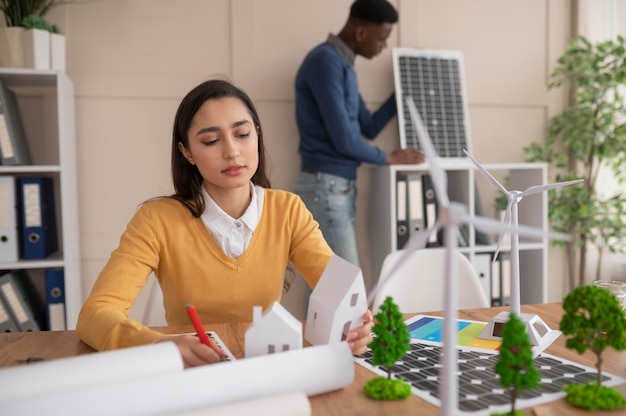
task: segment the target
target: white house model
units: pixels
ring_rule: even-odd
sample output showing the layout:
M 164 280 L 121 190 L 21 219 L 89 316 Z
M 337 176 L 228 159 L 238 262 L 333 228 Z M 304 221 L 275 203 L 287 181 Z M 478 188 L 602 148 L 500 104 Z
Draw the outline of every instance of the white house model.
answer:
M 306 340 L 313 345 L 327 344 L 346 340 L 348 332 L 353 329 L 362 326 L 364 316 L 368 307 L 364 283 L 361 269 L 338 256 L 334 255 L 329 262 L 320 279 L 310 297 L 304 335 Z
M 301 349 L 303 344 L 302 331 L 302 323 L 292 315 L 278 302 L 274 302 L 272 306 L 262 313 L 262 306 L 255 306 L 253 309 L 253 321 L 245 333 L 245 357 L 250 357 L 297 349 Z

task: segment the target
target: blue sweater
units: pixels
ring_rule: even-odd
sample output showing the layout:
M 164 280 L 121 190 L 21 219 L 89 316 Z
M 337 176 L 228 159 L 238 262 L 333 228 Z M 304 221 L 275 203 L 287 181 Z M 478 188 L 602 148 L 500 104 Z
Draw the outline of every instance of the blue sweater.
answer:
M 314 48 L 305 58 L 297 74 L 295 82 L 296 102 L 296 119 L 300 137 L 299 151 L 303 169 L 333 174 L 349 179 L 355 179 L 358 166 L 363 162 L 378 164 L 386 164 L 386 153 L 368 143 L 360 135 L 372 140 L 396 114 L 395 94 L 391 95 L 383 105 L 373 114 L 369 112 L 359 92 L 354 67 L 340 55 L 335 47 L 327 41 Z

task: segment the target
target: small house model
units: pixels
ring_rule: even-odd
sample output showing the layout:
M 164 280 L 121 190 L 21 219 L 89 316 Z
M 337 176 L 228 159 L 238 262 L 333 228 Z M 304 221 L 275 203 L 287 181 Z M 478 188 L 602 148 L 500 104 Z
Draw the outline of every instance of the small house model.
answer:
M 305 339 L 313 345 L 320 345 L 343 341 L 347 339 L 348 332 L 353 329 L 362 326 L 364 316 L 368 308 L 364 282 L 361 269 L 353 265 L 339 256 L 334 255 L 329 262 L 320 279 L 310 296 L 305 329 Z
M 302 334 L 302 323 L 292 315 L 278 302 L 274 302 L 272 306 L 262 313 L 262 306 L 255 306 L 253 309 L 253 321 L 245 333 L 245 357 L 250 357 L 298 349 L 302 348 L 303 341 Z

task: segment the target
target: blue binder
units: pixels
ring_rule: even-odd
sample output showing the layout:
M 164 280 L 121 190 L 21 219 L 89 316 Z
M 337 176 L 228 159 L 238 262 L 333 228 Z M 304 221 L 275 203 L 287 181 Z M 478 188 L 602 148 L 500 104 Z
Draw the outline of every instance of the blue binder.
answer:
M 64 278 L 64 273 L 63 269 L 51 269 L 44 271 L 46 296 L 46 311 L 48 327 L 48 330 L 52 331 L 59 330 L 66 330 L 65 301 Z
M 19 182 L 20 216 L 20 222 L 22 230 L 22 259 L 44 259 L 54 252 L 58 250 L 58 246 L 53 184 L 52 177 L 20 177 Z

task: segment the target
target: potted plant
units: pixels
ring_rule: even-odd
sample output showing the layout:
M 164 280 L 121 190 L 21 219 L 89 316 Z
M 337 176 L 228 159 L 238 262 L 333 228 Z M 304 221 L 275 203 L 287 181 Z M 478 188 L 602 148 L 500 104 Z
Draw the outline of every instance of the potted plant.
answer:
M 534 143 L 524 149 L 529 161 L 547 161 L 555 171 L 555 182 L 583 178 L 581 186 L 561 188 L 549 192 L 549 219 L 554 229 L 572 236 L 572 240 L 566 243 L 555 242 L 566 247 L 571 288 L 600 278 L 600 268 L 603 252 L 607 249 L 612 252 L 624 252 L 623 242 L 626 237 L 625 197 L 620 194 L 605 196 L 598 193 L 596 188 L 599 170 L 607 168 L 622 184 L 626 179 L 626 101 L 622 89 L 626 82 L 626 43 L 621 35 L 616 39 L 593 44 L 583 36 L 571 40 L 566 52 L 558 59 L 558 65 L 552 72 L 548 89 L 569 85 L 572 93 L 572 103 L 565 111 L 551 120 L 546 138 L 543 143 Z M 589 246 L 595 246 L 599 256 L 595 270 L 595 278 L 586 277 Z
M 0 29 L 0 67 L 32 67 L 40 69 L 50 68 L 50 51 L 51 33 L 60 33 L 57 26 L 49 24 L 45 19 L 46 14 L 52 9 L 63 4 L 71 3 L 71 0 L 0 0 L 0 10 L 4 14 L 6 27 Z M 64 61 L 64 38 L 52 36 L 52 43 L 59 47 L 62 40 L 63 63 Z M 43 61 L 46 55 L 42 43 L 46 44 L 48 60 Z M 40 54 L 36 59 L 32 55 L 36 49 Z M 60 64 L 57 60 L 53 68 L 57 69 Z
M 65 37 L 61 32 L 58 26 L 49 22 L 41 16 L 35 15 L 29 15 L 23 19 L 22 25 L 25 29 L 24 35 L 25 39 L 24 47 L 26 48 L 35 44 L 34 38 L 36 35 L 40 37 L 42 55 L 38 57 L 35 53 L 31 54 L 25 52 L 25 66 L 40 69 L 48 69 L 65 70 Z M 29 40 L 29 31 L 32 31 L 33 40 Z M 32 56 L 34 61 L 29 62 L 28 58 Z M 46 55 L 46 50 L 49 51 Z
M 52 29 L 52 25 L 44 18 L 38 15 L 28 15 L 22 21 L 22 27 L 24 27 L 23 37 L 24 67 L 38 69 L 50 69 L 50 33 Z

